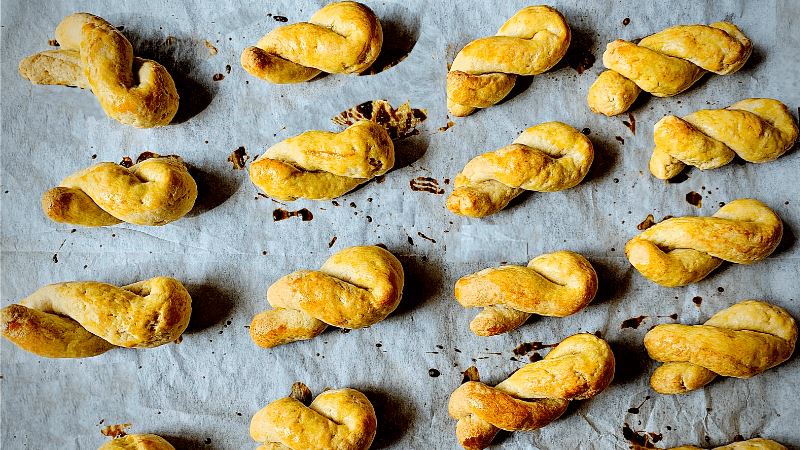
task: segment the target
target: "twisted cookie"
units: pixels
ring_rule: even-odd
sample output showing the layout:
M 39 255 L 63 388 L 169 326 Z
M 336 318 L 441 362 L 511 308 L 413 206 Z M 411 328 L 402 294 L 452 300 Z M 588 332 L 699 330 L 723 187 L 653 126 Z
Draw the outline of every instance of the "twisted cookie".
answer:
M 775 441 L 759 438 L 755 438 L 746 441 L 736 442 L 724 446 L 716 447 L 710 450 L 787 450 L 786 447 Z M 690 446 L 681 446 L 668 449 L 671 450 L 700 450 L 700 447 Z
M 325 391 L 320 394 L 307 406 L 299 399 L 290 396 L 274 401 L 256 413 L 250 422 L 250 435 L 256 441 L 262 443 L 257 450 L 365 450 L 369 448 L 376 434 L 377 420 L 373 406 L 364 394 L 356 390 L 346 388 Z M 305 384 L 296 383 L 306 390 Z
M 267 292 L 267 300 L 274 309 L 261 312 L 253 318 L 250 329 L 251 338 L 259 346 L 268 348 L 300 340 L 310 339 L 322 333 L 328 325 L 350 329 L 367 327 L 381 321 L 397 307 L 401 299 L 404 280 L 402 264 L 388 251 L 376 246 L 360 246 L 345 249 L 331 256 L 318 271 L 300 270 L 283 277 L 270 286 Z
M 619 114 L 628 110 L 642 89 L 658 97 L 667 97 L 676 95 L 687 89 L 708 72 L 724 75 L 736 72 L 744 65 L 752 51 L 752 43 L 733 23 L 717 22 L 710 25 L 683 25 L 671 27 L 641 39 L 637 44 L 619 39 L 609 43 L 603 55 L 603 63 L 608 70 L 602 73 L 590 88 L 587 101 L 591 111 L 611 116 Z
M 614 375 L 615 359 L 610 347 L 605 341 L 590 334 L 578 334 L 566 338 L 547 355 L 543 360 L 525 365 L 504 381 L 493 388 L 475 380 L 463 384 L 452 393 L 448 405 L 449 415 L 457 420 L 456 435 L 462 446 L 469 450 L 487 448 L 500 429 L 508 431 L 529 431 L 544 427 L 562 415 L 567 408 L 570 400 L 588 399 L 600 393 L 610 384 Z
M 593 160 L 594 152 L 591 141 L 580 132 L 568 125 L 558 122 L 549 122 L 534 126 L 524 131 L 511 145 L 473 158 L 455 178 L 453 192 L 447 200 L 447 208 L 454 213 L 471 217 L 483 217 L 497 212 L 506 207 L 511 200 L 526 190 L 542 192 L 551 192 L 571 188 L 581 182 L 588 172 Z
M 105 443 L 97 450 L 176 450 L 171 444 L 161 437 L 153 434 L 132 434 L 121 437 Z
M 706 170 L 720 167 L 733 160 L 736 155 L 749 162 L 760 163 L 775 160 L 791 148 L 797 139 L 798 127 L 785 105 L 774 99 L 751 98 L 741 101 L 723 109 L 698 111 L 682 118 L 670 115 L 663 118 L 655 124 L 654 133 L 655 147 L 648 167 L 655 177 L 662 179 L 669 179 L 679 174 L 687 164 Z
M 251 164 L 249 171 L 252 182 L 269 196 L 280 200 L 291 201 L 301 198 L 316 199 L 332 199 L 340 196 L 375 177 L 385 174 L 394 166 L 394 146 L 386 130 L 378 124 L 368 121 L 359 121 L 341 132 L 309 131 L 275 144 Z
M 712 217 L 688 217 L 672 218 L 657 224 L 630 240 L 626 245 L 625 252 L 632 265 L 644 276 L 654 282 L 667 287 L 677 287 L 700 281 L 721 264 L 723 260 L 741 264 L 748 264 L 762 260 L 773 252 L 781 240 L 783 227 L 780 218 L 764 204 L 754 199 L 738 199 L 722 207 Z
M 597 291 L 598 282 L 596 273 L 589 261 L 579 254 L 567 251 L 561 251 L 538 256 L 530 261 L 527 267 L 513 266 L 504 266 L 486 269 L 459 279 L 455 286 L 455 298 L 463 307 L 481 307 L 485 308 L 470 322 L 470 329 L 476 334 L 482 336 L 490 336 L 510 331 L 520 326 L 533 314 L 548 316 L 563 317 L 574 314 L 587 306 L 593 299 Z
M 256 46 L 247 48 L 243 51 L 240 61 L 243 68 L 252 75 L 272 83 L 296 83 L 310 80 L 322 72 L 347 74 L 363 72 L 375 61 L 380 52 L 383 40 L 381 24 L 371 9 L 361 3 L 346 1 L 329 4 L 316 12 L 309 21 L 279 27 L 273 30 L 259 40 Z
M 55 33 L 61 48 L 34 54 L 22 60 L 19 65 L 20 74 L 35 84 L 49 84 L 75 86 L 92 89 L 107 115 L 124 124 L 140 128 L 150 128 L 169 124 L 177 112 L 179 99 L 173 79 L 164 67 L 155 61 L 134 57 L 131 44 L 117 29 L 100 17 L 85 13 L 78 13 L 67 16 L 57 27 Z
M 571 36 L 570 29 L 563 16 L 556 10 L 547 6 L 530 6 L 520 10 L 503 25 L 495 36 L 483 38 L 470 42 L 456 56 L 447 75 L 447 89 L 448 109 L 454 116 L 467 116 L 477 108 L 485 108 L 500 102 L 512 89 L 518 75 L 525 76 L 538 75 L 550 69 L 565 55 L 570 43 Z
M 10 305 L 0 310 L 2 332 L 4 337 L 23 349 L 40 356 L 54 358 L 78 358 L 96 356 L 117 346 L 131 348 L 146 348 L 159 346 L 177 340 L 188 325 L 191 313 L 191 297 L 182 284 L 173 278 L 156 277 L 144 281 L 121 287 L 99 282 L 65 282 L 44 286 L 17 304 Z
M 174 156 L 147 159 L 128 168 L 109 162 L 97 164 L 76 173 L 63 180 L 58 187 L 50 189 L 43 195 L 41 203 L 45 213 L 52 221 L 87 226 L 111 226 L 122 222 L 154 226 L 164 225 L 182 217 L 192 209 L 197 196 L 197 186 L 182 160 Z
M 719 375 L 740 378 L 749 378 L 786 361 L 793 353 L 797 338 L 798 330 L 794 319 L 782 308 L 761 301 L 746 300 L 718 312 L 702 325 L 665 324 L 656 326 L 645 335 L 644 343 L 650 357 L 665 364 L 657 368 L 651 377 L 650 384 L 655 391 L 664 394 L 675 394 L 684 393 L 703 387 Z

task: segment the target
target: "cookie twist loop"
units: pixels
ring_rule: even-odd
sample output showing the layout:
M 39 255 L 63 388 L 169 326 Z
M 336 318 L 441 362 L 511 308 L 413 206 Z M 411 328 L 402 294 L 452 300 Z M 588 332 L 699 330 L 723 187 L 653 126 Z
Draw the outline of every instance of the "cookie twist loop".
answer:
M 478 39 L 467 44 L 456 56 L 447 75 L 447 88 L 448 110 L 456 116 L 465 116 L 470 114 L 477 108 L 485 108 L 500 102 L 512 89 L 518 75 L 525 76 L 538 75 L 548 70 L 558 63 L 565 54 L 569 46 L 571 37 L 570 29 L 564 17 L 556 10 L 547 6 L 532 6 L 521 9 L 502 26 L 495 36 Z
M 242 54 L 240 61 L 243 68 L 252 75 L 272 83 L 296 83 L 310 80 L 322 72 L 350 74 L 363 72 L 375 61 L 380 52 L 383 40 L 381 24 L 372 9 L 360 3 L 345 1 L 330 4 L 317 11 L 309 21 L 278 27 L 260 39 L 256 45 L 245 49 Z
M 117 346 L 129 348 L 146 348 L 160 346 L 177 340 L 188 325 L 191 313 L 191 297 L 183 285 L 177 280 L 166 277 L 157 277 L 122 287 L 99 282 L 84 281 L 59 283 L 44 286 L 16 304 L 3 308 L 1 312 L 3 336 L 21 348 L 40 356 L 54 358 L 79 358 L 99 355 Z
M 377 420 L 374 408 L 366 396 L 357 390 L 345 388 L 346 389 L 327 390 L 318 395 L 308 406 L 296 398 L 288 397 L 276 400 L 257 412 L 253 417 L 250 424 L 250 435 L 256 441 L 262 443 L 257 450 L 365 450 L 369 448 L 375 436 L 377 425 Z
M 603 64 L 608 70 L 602 73 L 590 88 L 587 101 L 592 111 L 610 116 L 619 114 L 628 110 L 642 90 L 646 91 L 657 97 L 667 97 L 676 95 L 687 89 L 708 72 L 724 75 L 735 72 L 743 66 L 752 52 L 752 43 L 735 25 L 727 22 L 717 22 L 710 25 L 683 25 L 671 27 L 642 39 L 637 44 L 619 39 L 608 44 L 603 56 Z
M 470 328 L 476 335 L 489 336 L 507 332 L 519 327 L 533 314 L 557 317 L 563 317 L 574 314 L 586 307 L 593 299 L 597 291 L 598 283 L 596 272 L 588 260 L 579 254 L 567 251 L 561 251 L 541 255 L 531 260 L 526 268 L 511 265 L 485 269 L 459 279 L 455 286 L 455 298 L 463 307 L 483 307 L 483 310 L 470 322 Z
M 456 435 L 462 446 L 469 450 L 486 448 L 500 429 L 508 431 L 529 431 L 544 427 L 562 415 L 571 401 L 589 399 L 604 390 L 613 379 L 615 364 L 614 356 L 609 346 L 605 341 L 590 334 L 577 334 L 565 339 L 540 361 L 526 365 L 493 388 L 475 380 L 463 384 L 452 393 L 448 405 L 449 415 L 457 420 Z
M 772 253 L 780 242 L 783 230 L 781 219 L 764 204 L 754 199 L 738 199 L 722 207 L 712 217 L 689 217 L 671 218 L 655 225 L 630 240 L 626 245 L 625 252 L 630 262 L 643 276 L 660 285 L 670 287 L 682 286 L 702 280 L 724 261 L 740 264 L 750 264 L 764 259 Z
M 175 450 L 175 448 L 166 440 L 159 436 L 151 434 L 130 434 L 110 441 L 101 446 L 98 450 Z
M 661 179 L 669 179 L 677 175 L 688 165 L 695 166 L 703 170 L 717 168 L 728 164 L 737 155 L 748 162 L 761 163 L 775 160 L 791 148 L 797 139 L 798 127 L 785 105 L 777 100 L 753 98 L 741 101 L 723 109 L 698 111 L 681 118 L 671 115 L 663 118 L 653 126 L 655 146 L 649 165 L 652 174 Z
M 726 445 L 715 447 L 710 450 L 787 450 L 787 448 L 781 444 L 775 441 L 761 438 L 755 438 L 744 441 L 736 442 Z M 668 450 L 701 450 L 701 447 L 691 446 L 682 446 L 671 448 Z
M 797 338 L 798 329 L 795 321 L 786 310 L 762 301 L 746 300 L 718 312 L 702 325 L 665 324 L 656 326 L 645 335 L 644 343 L 650 357 L 664 364 L 657 368 L 651 376 L 650 383 L 654 390 L 663 394 L 674 394 L 685 393 L 702 387 L 714 380 L 718 375 L 741 378 L 749 378 L 786 361 L 793 353 Z
M 57 27 L 55 33 L 61 49 L 42 52 L 23 59 L 19 65 L 20 74 L 35 84 L 52 84 L 76 86 L 83 88 L 91 88 L 107 115 L 124 124 L 140 128 L 158 127 L 169 124 L 178 110 L 179 98 L 173 79 L 163 65 L 151 60 L 134 57 L 131 44 L 116 28 L 102 18 L 86 13 L 78 13 L 67 16 Z
M 273 309 L 260 313 L 253 318 L 250 329 L 251 337 L 257 345 L 268 348 L 299 340 L 310 339 L 320 334 L 329 325 L 350 329 L 367 327 L 381 321 L 397 307 L 401 299 L 404 280 L 402 264 L 388 251 L 378 246 L 360 246 L 345 249 L 331 256 L 318 271 L 304 270 L 297 271 L 283 277 L 270 286 L 267 292 L 267 299 Z
M 158 226 L 167 224 L 184 216 L 193 208 L 197 195 L 197 184 L 179 156 L 149 158 L 128 168 L 108 162 L 95 165 L 71 175 L 62 181 L 59 186 L 46 191 L 41 202 L 43 211 L 52 221 L 87 226 L 109 226 L 124 222 L 140 225 Z
M 341 196 L 373 178 L 385 174 L 394 166 L 394 146 L 387 132 L 382 126 L 370 121 L 360 121 L 341 132 L 309 131 L 275 144 L 251 164 L 249 174 L 252 182 L 269 196 L 280 200 L 291 201 L 301 198 L 318 200 L 335 198 Z
M 447 200 L 447 208 L 454 213 L 471 217 L 484 217 L 504 209 L 510 201 L 526 190 L 542 192 L 552 192 L 572 188 L 582 181 L 590 169 L 594 155 L 592 143 L 587 137 L 571 126 L 558 122 L 549 122 L 534 126 L 526 130 L 509 146 L 474 157 L 454 179 L 454 190 Z

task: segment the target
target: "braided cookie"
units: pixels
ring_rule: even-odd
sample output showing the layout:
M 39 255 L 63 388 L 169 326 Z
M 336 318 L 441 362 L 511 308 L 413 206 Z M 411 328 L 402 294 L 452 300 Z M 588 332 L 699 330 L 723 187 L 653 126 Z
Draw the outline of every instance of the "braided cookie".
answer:
M 559 122 L 549 122 L 534 126 L 524 131 L 511 145 L 477 156 L 470 161 L 454 180 L 454 190 L 447 200 L 447 208 L 454 213 L 471 217 L 484 217 L 504 209 L 510 201 L 526 190 L 542 192 L 551 192 L 572 188 L 581 182 L 588 172 L 594 158 L 594 151 L 591 141 L 584 135 L 570 126 Z
M 710 450 L 787 450 L 786 447 L 775 441 L 759 438 L 755 438 L 746 441 L 736 442 L 724 446 L 716 447 Z M 681 446 L 668 449 L 671 450 L 701 450 L 701 447 L 689 446 Z
M 65 85 L 91 89 L 96 96 L 107 115 L 124 124 L 140 128 L 150 128 L 169 124 L 178 110 L 179 98 L 173 79 L 165 68 L 155 61 L 134 57 L 131 44 L 117 29 L 102 18 L 85 13 L 77 13 L 67 16 L 57 27 L 55 33 L 60 49 L 37 53 L 22 60 L 19 65 L 20 74 L 35 84 Z
M 101 446 L 98 450 L 176 450 L 171 444 L 161 437 L 153 434 L 132 434 L 121 437 L 108 442 Z
M 44 286 L 17 304 L 10 305 L 0 310 L 2 332 L 4 337 L 23 349 L 40 356 L 54 358 L 78 358 L 96 356 L 117 346 L 129 348 L 147 348 L 159 346 L 178 340 L 188 325 L 191 313 L 191 297 L 179 281 L 166 277 L 157 277 L 122 287 L 99 282 L 82 281 L 58 283 Z
M 254 47 L 248 47 L 243 51 L 240 61 L 243 68 L 252 75 L 272 83 L 296 83 L 310 80 L 322 72 L 350 74 L 363 72 L 375 61 L 380 52 L 383 40 L 381 24 L 371 9 L 361 3 L 345 1 L 329 4 L 316 12 L 309 21 L 278 27 L 262 37 Z
M 477 108 L 487 108 L 501 101 L 512 89 L 518 75 L 525 76 L 538 75 L 548 70 L 558 63 L 565 54 L 569 46 L 571 37 L 570 29 L 563 16 L 556 10 L 547 6 L 531 6 L 522 9 L 512 16 L 500 29 L 495 36 L 478 39 L 467 44 L 456 56 L 447 75 L 447 102 L 449 112 L 456 116 L 467 116 Z
M 140 225 L 158 226 L 167 224 L 182 217 L 192 209 L 197 196 L 197 185 L 180 158 L 175 156 L 149 158 L 128 168 L 117 164 L 108 162 L 97 164 L 76 173 L 63 180 L 60 185 L 45 192 L 41 202 L 43 211 L 52 221 L 87 226 L 109 226 L 124 222 Z
M 761 163 L 775 160 L 791 148 L 797 139 L 798 127 L 785 105 L 774 99 L 751 98 L 741 101 L 723 109 L 698 111 L 681 118 L 669 114 L 654 125 L 655 146 L 649 165 L 651 173 L 659 179 L 669 179 L 679 174 L 687 164 L 704 170 L 718 168 L 731 162 L 737 155 L 748 162 Z
M 385 174 L 394 166 L 394 145 L 385 129 L 376 123 L 368 121 L 359 121 L 341 132 L 309 131 L 275 144 L 250 165 L 249 173 L 252 182 L 269 196 L 279 200 L 292 201 L 301 198 L 318 200 L 335 198 L 341 196 L 373 178 Z
M 567 251 L 561 251 L 541 255 L 531 260 L 527 267 L 509 265 L 485 269 L 459 279 L 455 285 L 455 298 L 463 307 L 481 307 L 485 308 L 470 322 L 470 329 L 476 334 L 482 336 L 490 336 L 508 332 L 520 326 L 533 314 L 546 316 L 563 317 L 574 314 L 586 307 L 593 299 L 597 291 L 598 284 L 597 275 L 589 261 L 579 254 Z
M 292 396 L 273 401 L 254 415 L 250 424 L 250 434 L 252 439 L 262 444 L 257 450 L 365 450 L 369 448 L 376 434 L 377 420 L 373 406 L 365 395 L 356 390 L 348 388 L 324 391 L 306 406 L 311 394 L 307 387 L 301 383 L 295 383 Z M 294 392 L 298 384 L 309 398 L 297 398 Z
M 608 70 L 601 73 L 589 90 L 587 101 L 592 112 L 613 116 L 627 111 L 643 89 L 656 97 L 668 97 L 676 95 L 689 88 L 707 72 L 725 75 L 738 71 L 746 62 L 752 51 L 752 43 L 733 23 L 717 22 L 710 25 L 682 25 L 671 27 L 641 39 L 638 44 L 618 39 L 608 44 L 603 56 L 603 63 Z
M 270 286 L 267 292 L 267 300 L 273 308 L 258 314 L 253 318 L 250 329 L 251 338 L 259 346 L 269 348 L 296 341 L 310 339 L 322 333 L 329 325 L 350 329 L 367 327 L 381 321 L 396 309 L 401 299 L 404 280 L 402 264 L 388 251 L 378 246 L 359 246 L 345 249 L 332 255 L 318 271 L 304 270 L 297 271 L 283 277 Z
M 568 407 L 570 400 L 585 400 L 597 395 L 609 385 L 614 376 L 615 360 L 611 349 L 605 341 L 590 334 L 576 334 L 565 339 L 540 361 L 527 364 L 494 388 L 477 381 L 470 381 L 458 387 L 451 395 L 448 405 L 449 415 L 457 420 L 456 435 L 462 446 L 468 450 L 487 448 L 500 429 L 508 431 L 530 431 L 544 427 L 560 417 Z
M 677 287 L 700 281 L 725 261 L 741 264 L 750 264 L 764 259 L 774 251 L 782 238 L 783 226 L 779 217 L 763 203 L 753 199 L 738 199 L 722 207 L 712 217 L 689 217 L 671 218 L 655 225 L 628 241 L 625 248 L 626 256 L 634 267 L 645 277 L 658 284 L 668 287 Z
M 644 344 L 650 357 L 664 364 L 656 369 L 650 379 L 650 385 L 656 391 L 663 394 L 680 394 L 701 388 L 715 379 L 718 375 L 741 378 L 749 378 L 786 361 L 793 353 L 797 338 L 798 330 L 794 319 L 782 308 L 761 301 L 746 300 L 718 312 L 702 325 L 665 324 L 656 326 L 645 335 Z

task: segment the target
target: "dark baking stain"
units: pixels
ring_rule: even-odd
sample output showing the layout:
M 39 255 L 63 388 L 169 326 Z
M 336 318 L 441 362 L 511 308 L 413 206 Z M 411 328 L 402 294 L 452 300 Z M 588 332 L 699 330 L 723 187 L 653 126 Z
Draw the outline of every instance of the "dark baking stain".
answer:
M 386 175 L 381 175 L 377 177 L 375 177 L 375 183 L 381 184 L 381 183 L 385 182 L 386 177 L 384 176 Z
M 633 114 L 629 112 L 628 113 L 628 121 L 623 120 L 622 122 L 635 136 L 636 132 L 636 120 Z
M 217 73 L 213 75 L 212 80 L 216 82 L 221 81 L 226 77 L 221 73 Z
M 441 375 L 440 371 L 434 368 L 430 368 L 428 372 L 429 376 L 435 378 L 440 376 Z
M 590 128 L 583 128 L 582 131 L 583 134 L 586 135 L 590 135 L 591 133 L 591 132 Z
M 690 192 L 686 194 L 685 198 L 688 203 L 698 208 L 702 206 L 702 195 L 694 191 L 690 191 Z
M 624 139 L 620 136 L 615 136 L 615 139 L 623 145 L 624 145 Z
M 97 158 L 97 154 L 93 154 L 91 157 L 92 160 L 93 158 L 93 160 Z
M 637 229 L 641 231 L 643 231 L 651 227 L 655 224 L 655 220 L 653 215 L 652 214 L 648 214 L 647 216 L 642 222 L 637 225 Z
M 602 338 L 602 334 L 600 330 L 598 330 L 593 333 L 596 337 L 601 338 Z
M 723 293 L 724 292 L 724 288 L 722 287 L 718 287 L 717 290 L 719 293 Z
M 446 125 L 442 127 L 439 128 L 438 131 L 442 132 L 446 131 L 456 124 L 455 123 L 451 121 L 448 121 Z
M 471 381 L 480 382 L 480 376 L 477 367 L 473 366 L 468 367 L 463 373 L 462 384 Z
M 533 363 L 534 362 L 536 362 L 541 360 L 544 358 L 537 352 L 535 352 L 529 356 L 529 361 Z
M 623 26 L 625 26 L 629 25 L 630 21 L 630 18 L 626 18 L 628 17 L 624 18 L 622 22 Z
M 742 435 L 738 434 L 733 438 L 734 443 L 735 442 L 741 442 L 745 440 L 745 439 Z
M 341 328 L 340 330 L 341 334 L 347 334 L 352 331 L 350 330 L 352 329 L 345 328 Z
M 284 220 L 295 216 L 300 217 L 302 221 L 309 221 L 313 219 L 313 215 L 308 209 L 304 208 L 297 211 L 288 211 L 280 208 L 273 211 L 273 221 L 279 221 Z
M 227 161 L 230 162 L 235 170 L 244 170 L 246 162 L 249 158 L 249 157 L 244 146 L 241 146 L 236 149 L 228 156 Z
M 54 263 L 58 263 L 58 259 L 57 254 L 54 254 L 52 259 Z
M 387 246 L 383 243 L 376 243 L 378 244 L 373 244 L 376 246 L 388 251 L 388 250 Z
M 427 236 L 420 232 L 417 232 L 418 236 L 431 242 L 435 244 L 436 242 L 435 240 Z
M 552 348 L 557 346 L 559 344 L 545 344 L 539 341 L 535 341 L 533 342 L 525 342 L 520 344 L 512 351 L 514 355 L 521 356 L 525 355 L 531 352 L 533 352 L 547 348 Z
M 138 164 L 149 159 L 162 157 L 161 156 L 161 155 L 154 152 L 149 151 L 145 151 L 145 152 L 140 153 L 135 162 L 137 164 Z M 168 155 L 168 157 L 172 156 L 177 157 L 176 155 Z
M 678 184 L 682 183 L 690 178 L 688 174 L 684 171 L 673 177 L 667 180 L 667 183 L 672 184 Z
M 627 413 L 634 414 L 638 414 L 640 411 L 640 409 L 645 402 L 650 399 L 650 396 L 646 396 L 638 406 L 629 408 Z
M 350 202 L 349 205 L 350 207 L 355 208 L 358 206 L 353 202 Z
M 128 168 L 132 167 L 134 164 L 132 160 L 129 156 L 124 156 L 120 162 L 119 165 Z
M 414 243 L 414 242 L 411 236 L 407 236 L 407 243 L 408 241 L 409 245 L 412 245 L 413 247 Z
M 60 46 L 59 42 L 55 39 L 50 39 L 49 38 L 48 43 L 49 46 L 58 47 Z
M 590 50 L 582 47 L 573 46 L 569 50 L 565 58 L 569 66 L 576 70 L 579 75 L 592 68 L 596 60 L 596 58 Z
M 659 433 L 651 432 L 647 433 L 651 440 L 651 442 L 655 444 L 663 439 L 663 435 Z
M 699 296 L 695 296 L 694 298 L 693 296 L 692 302 L 698 307 L 700 307 L 702 303 L 703 299 L 703 298 Z
M 231 73 L 231 69 L 232 69 L 230 65 L 226 65 L 225 68 L 226 73 L 229 74 Z
M 339 202 L 338 202 L 335 200 L 331 201 L 331 202 L 333 206 L 338 206 L 336 207 L 340 206 Z
M 637 329 L 641 324 L 644 320 L 648 318 L 648 316 L 639 316 L 624 320 L 621 325 L 621 329 L 630 328 Z
M 330 248 L 334 245 L 337 239 L 337 236 L 333 236 L 333 238 L 329 241 L 328 246 Z
M 628 423 L 625 423 L 623 427 L 623 437 L 632 444 L 633 444 L 634 448 L 654 448 L 647 433 L 634 431 L 629 425 Z
M 391 139 L 402 139 L 419 133 L 417 126 L 427 119 L 427 109 L 411 108 L 407 102 L 394 109 L 387 100 L 374 100 L 365 102 L 340 113 L 331 120 L 336 124 L 345 128 L 361 120 L 368 120 L 383 126 L 387 131 Z
M 365 217 L 368 223 L 371 223 L 373 220 L 371 216 L 368 215 L 366 216 Z
M 445 191 L 439 187 L 438 180 L 428 177 L 418 177 L 410 180 L 410 186 L 411 190 L 416 191 L 422 191 L 432 193 L 438 195 L 442 195 Z
M 273 15 L 275 16 L 272 16 L 275 21 L 280 22 L 288 22 L 288 18 L 284 16 L 277 15 Z

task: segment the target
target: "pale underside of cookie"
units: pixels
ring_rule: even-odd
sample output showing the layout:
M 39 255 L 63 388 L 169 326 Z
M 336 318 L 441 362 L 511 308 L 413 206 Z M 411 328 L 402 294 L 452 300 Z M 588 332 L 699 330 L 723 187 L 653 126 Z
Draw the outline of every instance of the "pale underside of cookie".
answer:
M 744 441 L 736 442 L 726 445 L 715 447 L 710 450 L 787 450 L 787 448 L 778 442 L 771 440 L 759 438 L 755 438 Z M 701 447 L 689 446 L 672 447 L 668 450 L 701 450 Z
M 197 197 L 197 185 L 180 157 L 157 157 L 144 160 L 128 168 L 109 162 L 97 164 L 74 174 L 63 180 L 60 185 L 45 192 L 41 201 L 43 211 L 52 221 L 87 226 L 108 226 L 126 222 L 140 225 L 157 226 L 164 225 L 185 216 L 193 207 Z
M 322 72 L 348 74 L 362 72 L 369 68 L 378 56 L 382 47 L 383 35 L 380 22 L 371 9 L 365 5 L 354 2 L 339 2 L 329 4 L 315 13 L 309 21 L 278 27 L 260 39 L 256 45 L 245 49 L 240 58 L 241 65 L 248 73 L 271 83 L 296 83 L 310 80 Z
M 187 327 L 191 313 L 191 297 L 182 284 L 173 278 L 158 277 L 121 287 L 99 282 L 67 282 L 44 286 L 18 303 L 2 309 L 2 335 L 21 348 L 41 356 L 55 358 L 77 358 L 95 356 L 116 347 L 139 348 L 155 347 L 177 340 Z
M 373 406 L 364 394 L 355 389 L 346 389 L 327 390 L 318 395 L 311 404 L 307 406 L 297 399 L 289 397 L 274 401 L 256 413 L 250 422 L 250 434 L 253 440 L 264 444 L 259 449 L 282 450 L 326 450 L 330 449 L 349 450 L 365 450 L 369 448 L 376 434 L 377 420 Z
M 658 325 L 647 333 L 644 343 L 650 357 L 665 364 L 657 368 L 651 377 L 650 383 L 654 390 L 663 394 L 676 394 L 689 392 L 701 388 L 719 376 L 748 378 L 761 373 L 787 360 L 793 354 L 798 332 L 796 322 L 785 309 L 760 301 L 746 300 L 718 312 L 702 325 L 690 325 L 672 324 Z
M 489 336 L 511 331 L 521 325 L 533 314 L 556 317 L 563 317 L 574 314 L 586 307 L 593 299 L 597 291 L 598 282 L 596 272 L 588 260 L 576 253 L 564 251 L 537 256 L 526 267 L 514 266 L 504 266 L 486 269 L 459 279 L 455 286 L 455 298 L 463 307 L 480 307 L 484 309 L 470 322 L 470 328 L 476 335 Z
M 582 181 L 590 169 L 594 156 L 593 145 L 587 137 L 571 126 L 558 122 L 549 122 L 534 126 L 526 130 L 509 146 L 474 157 L 454 179 L 454 190 L 447 200 L 447 208 L 454 213 L 471 217 L 484 217 L 500 211 L 512 200 L 526 190 L 541 192 L 551 192 L 572 188 Z
M 753 199 L 738 199 L 727 204 L 710 217 L 688 217 L 672 218 L 657 224 L 630 240 L 626 245 L 625 252 L 632 265 L 645 277 L 663 286 L 676 287 L 700 281 L 725 261 L 741 264 L 750 264 L 764 259 L 772 253 L 780 242 L 783 234 L 783 226 L 779 217 L 763 203 Z
M 341 132 L 309 131 L 275 144 L 251 164 L 249 171 L 252 182 L 269 196 L 284 201 L 291 201 L 300 198 L 319 200 L 336 198 L 354 189 L 358 186 L 389 171 L 395 164 L 394 144 L 385 129 L 376 123 L 368 121 L 359 121 Z
M 132 434 L 117 438 L 102 445 L 98 450 L 176 450 L 171 444 L 163 438 L 159 436 L 151 434 Z
M 331 256 L 318 271 L 302 270 L 286 275 L 270 286 L 267 292 L 267 300 L 273 308 L 258 314 L 253 318 L 250 329 L 251 337 L 257 345 L 268 348 L 300 340 L 310 339 L 322 333 L 328 325 L 350 329 L 367 327 L 381 321 L 397 308 L 401 299 L 404 280 L 403 268 L 397 258 L 385 249 L 375 246 L 349 247 Z
M 169 124 L 177 112 L 179 99 L 173 79 L 164 66 L 154 61 L 134 57 L 131 44 L 117 29 L 101 18 L 85 13 L 77 13 L 66 17 L 57 27 L 55 34 L 61 48 L 32 55 L 22 60 L 19 65 L 20 74 L 35 84 L 51 84 L 91 88 L 107 115 L 122 123 L 140 128 L 158 127 Z
M 590 88 L 587 99 L 591 111 L 611 116 L 619 114 L 628 110 L 642 90 L 658 97 L 674 96 L 689 88 L 708 72 L 724 75 L 735 72 L 743 66 L 752 52 L 752 45 L 748 38 L 733 24 L 726 22 L 719 22 L 709 25 L 682 25 L 671 27 L 642 39 L 637 44 L 619 39 L 608 44 L 603 56 L 603 63 L 608 70 L 602 73 Z
M 448 404 L 448 413 L 457 420 L 456 435 L 462 447 L 469 450 L 487 448 L 500 429 L 508 431 L 526 431 L 538 429 L 551 423 L 565 412 L 571 400 L 588 399 L 602 392 L 610 383 L 614 376 L 615 364 L 613 352 L 605 341 L 590 334 L 578 334 L 566 338 L 542 360 L 524 366 L 494 388 L 477 381 L 470 381 L 461 385 L 451 394 Z
M 798 126 L 788 109 L 783 103 L 773 99 L 753 98 L 741 101 L 723 109 L 698 111 L 681 118 L 674 116 L 666 116 L 654 125 L 654 137 L 655 145 L 649 166 L 651 173 L 659 179 L 669 179 L 677 175 L 689 164 L 703 170 L 716 168 L 726 165 L 737 156 L 748 162 L 761 163 L 775 160 L 795 145 L 798 134 Z
M 556 10 L 547 6 L 530 6 L 520 10 L 502 26 L 495 36 L 483 38 L 470 42 L 458 53 L 451 66 L 447 76 L 447 100 L 450 113 L 457 116 L 465 116 L 471 114 L 475 109 L 489 107 L 499 102 L 508 95 L 515 83 L 517 76 L 530 76 L 542 73 L 553 67 L 565 54 L 570 44 L 571 36 L 570 29 L 563 16 Z

